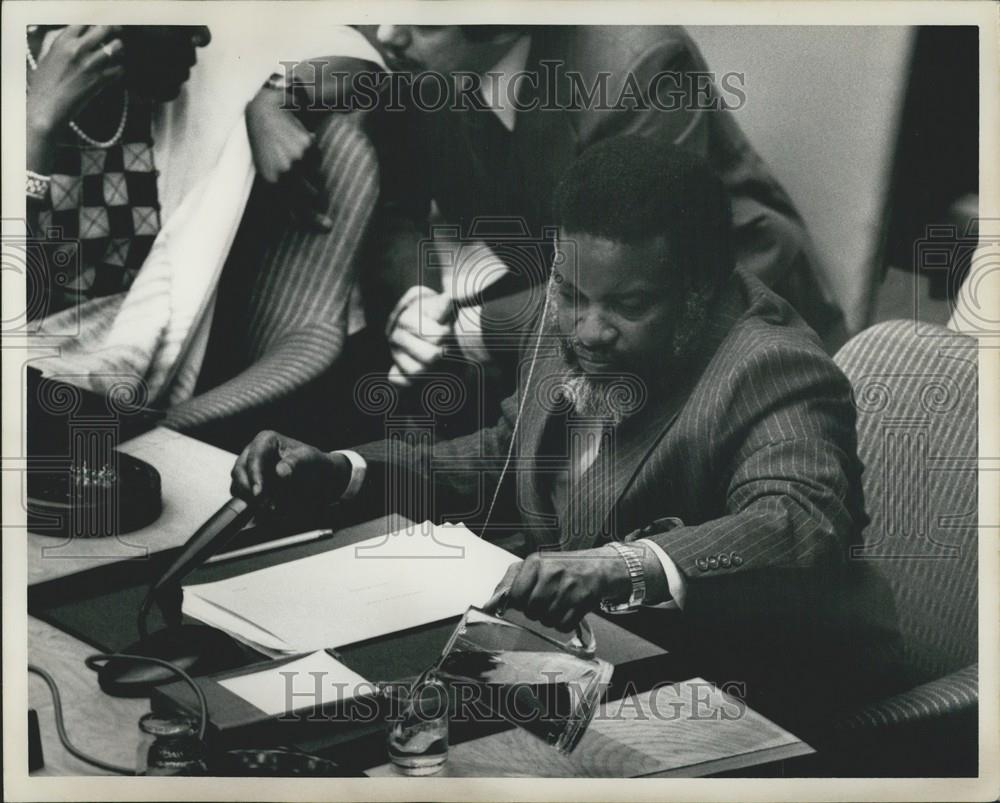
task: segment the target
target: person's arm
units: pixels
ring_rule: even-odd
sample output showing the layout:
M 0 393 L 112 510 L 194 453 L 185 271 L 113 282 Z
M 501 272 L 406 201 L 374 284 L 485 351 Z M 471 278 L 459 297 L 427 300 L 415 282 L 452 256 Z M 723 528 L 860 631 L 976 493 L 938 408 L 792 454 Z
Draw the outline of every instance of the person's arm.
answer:
M 809 349 L 789 346 L 761 349 L 733 372 L 730 413 L 721 425 L 736 428 L 719 443 L 738 442 L 730 467 L 725 514 L 710 521 L 651 534 L 635 542 L 641 549 L 649 605 L 674 601 L 687 618 L 739 626 L 742 621 L 768 619 L 777 629 L 785 619 L 810 617 L 811 605 L 842 564 L 848 543 L 856 537 L 861 526 L 860 469 L 855 453 L 854 418 L 848 382 L 831 361 Z M 507 589 L 507 603 L 547 625 L 567 630 L 605 601 L 620 602 L 629 598 L 630 582 L 626 561 L 610 546 L 586 550 L 535 554 L 509 569 L 496 590 Z
M 28 193 L 29 230 L 37 232 L 37 216 L 45 201 L 43 186 L 51 175 L 57 137 L 70 121 L 99 93 L 123 75 L 121 56 L 123 46 L 120 37 L 121 26 L 67 26 L 56 36 L 46 54 L 36 60 L 37 68 L 28 72 L 26 108 L 26 169 L 37 178 L 32 188 L 36 191 Z
M 333 111 L 368 111 L 372 108 L 384 69 L 374 62 L 360 58 L 334 55 L 303 59 L 283 76 L 286 83 L 290 82 L 295 101 L 290 105 L 304 113 L 316 112 L 323 114 Z
M 633 542 L 643 549 L 642 557 L 646 586 L 645 606 L 663 609 L 683 609 L 686 598 L 686 583 L 682 574 L 673 561 L 655 541 L 645 538 Z
M 245 113 L 248 137 L 257 174 L 265 183 L 281 194 L 283 203 L 291 219 L 304 226 L 328 231 L 332 224 L 324 209 L 328 202 L 322 183 L 314 134 L 308 130 L 295 113 L 282 108 L 285 94 L 283 90 L 263 86 L 248 105 Z
M 860 465 L 856 456 L 855 420 L 848 381 L 832 362 L 802 347 L 768 347 L 750 355 L 733 376 L 731 416 L 745 428 L 727 471 L 725 516 L 648 537 L 665 552 L 684 577 L 686 615 L 722 615 L 737 620 L 778 611 L 795 611 L 816 593 L 833 568 L 843 563 L 848 545 L 858 536 L 864 518 L 860 495 Z
M 352 86 L 358 75 L 365 71 L 375 76 L 379 66 L 365 60 L 349 57 L 326 56 L 301 62 L 291 69 L 287 75 L 276 74 L 264 84 L 247 106 L 246 121 L 255 167 L 262 180 L 280 193 L 292 217 L 304 225 L 328 231 L 333 223 L 324 210 L 329 202 L 320 172 L 321 158 L 316 142 L 316 131 L 330 114 L 351 112 L 353 104 Z M 315 80 L 318 75 L 327 76 L 322 80 Z M 301 83 L 295 83 L 301 74 Z
M 170 409 L 164 424 L 180 431 L 197 433 L 201 428 L 227 418 L 236 426 L 240 418 L 286 397 L 329 369 L 337 361 L 346 337 L 349 298 L 357 278 L 359 253 L 378 194 L 378 168 L 370 143 L 354 122 L 344 115 L 330 120 L 320 135 L 324 195 L 331 200 L 324 211 L 331 223 L 330 231 L 300 230 L 286 223 L 275 222 L 285 230 L 270 252 L 271 262 L 264 267 L 267 298 L 246 313 L 257 337 L 262 340 L 262 355 L 250 367 L 224 383 Z
M 383 440 L 355 447 L 352 451 L 364 462 L 364 482 L 359 485 L 354 502 L 357 509 L 370 516 L 379 516 L 394 512 L 441 521 L 447 518 L 458 519 L 481 515 L 483 504 L 490 506 L 495 494 L 498 499 L 489 522 L 492 529 L 508 533 L 519 528 L 520 520 L 514 501 L 515 470 L 510 466 L 504 471 L 517 416 L 517 394 L 502 401 L 500 418 L 491 425 L 465 436 L 431 444 L 412 439 Z M 414 509 L 426 502 L 430 502 L 430 509 Z M 393 488 L 399 497 L 392 498 Z
M 67 27 L 56 36 L 45 56 L 37 59 L 37 68 L 28 72 L 28 92 L 26 104 L 27 138 L 27 169 L 46 174 L 50 171 L 55 137 L 98 93 L 123 75 L 121 30 L 120 26 L 74 26 Z
M 489 500 L 498 488 L 513 431 L 515 398 L 503 402 L 503 413 L 495 425 L 472 434 L 431 446 L 406 439 L 385 440 L 328 453 L 273 431 L 261 431 L 240 454 L 232 471 L 231 494 L 248 500 L 258 497 L 269 499 L 277 514 L 317 525 L 329 516 L 331 506 L 346 506 L 346 517 L 360 520 L 397 512 L 441 520 L 451 512 L 461 512 L 481 502 L 485 493 Z M 513 496 L 513 472 L 508 473 L 505 488 L 501 490 L 497 519 L 504 523 L 512 522 L 509 501 Z M 443 506 L 431 511 L 413 509 L 413 501 L 434 498 Z M 387 495 L 387 488 L 408 489 L 406 497 L 393 499 Z

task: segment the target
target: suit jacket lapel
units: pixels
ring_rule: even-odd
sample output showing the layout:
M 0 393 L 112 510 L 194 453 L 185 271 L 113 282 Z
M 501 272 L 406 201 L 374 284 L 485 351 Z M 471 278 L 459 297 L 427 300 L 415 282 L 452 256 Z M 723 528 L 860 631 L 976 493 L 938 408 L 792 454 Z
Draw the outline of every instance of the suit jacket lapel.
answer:
M 658 398 L 654 396 L 617 428 L 609 444 L 610 454 L 599 455 L 581 479 L 577 501 L 581 513 L 574 517 L 569 510 L 560 511 L 560 543 L 563 549 L 586 549 L 606 540 L 623 538 L 628 532 L 616 532 L 620 528 L 614 514 L 639 471 L 676 421 L 716 351 L 738 317 L 741 304 L 735 290 L 735 282 L 730 282 L 719 299 L 700 338 L 700 346 L 682 371 L 682 380 L 676 383 L 673 391 Z M 649 522 L 632 522 L 625 526 L 630 531 Z M 587 526 L 588 521 L 601 524 Z M 573 491 L 566 495 L 572 499 Z
M 517 443 L 518 463 L 517 490 L 523 524 L 532 530 L 533 536 L 539 544 L 556 542 L 558 538 L 554 511 L 540 516 L 543 511 L 552 511 L 548 489 L 539 470 L 548 468 L 548 455 L 543 454 L 543 437 L 553 418 L 561 418 L 563 410 L 551 393 L 551 379 L 562 371 L 564 363 L 557 349 L 543 341 L 528 384 L 528 369 L 523 372 L 523 410 L 518 428 Z
M 676 393 L 660 401 L 652 400 L 620 426 L 606 429 L 598 456 L 581 477 L 577 487 L 569 490 L 566 508 L 560 512 L 560 541 L 564 549 L 586 549 L 608 540 L 619 539 L 626 534 L 616 532 L 613 510 L 648 456 L 664 436 L 677 417 L 684 402 L 684 395 Z

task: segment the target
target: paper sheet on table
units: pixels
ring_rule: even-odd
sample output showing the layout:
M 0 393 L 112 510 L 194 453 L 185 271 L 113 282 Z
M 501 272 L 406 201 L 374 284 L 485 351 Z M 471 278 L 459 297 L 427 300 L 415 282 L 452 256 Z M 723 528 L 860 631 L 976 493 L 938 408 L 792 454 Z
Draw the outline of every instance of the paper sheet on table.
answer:
M 477 536 L 462 525 L 434 526 L 426 522 L 401 531 L 220 581 L 184 587 L 183 613 L 228 632 L 235 637 L 272 654 L 303 653 L 357 642 L 460 615 L 471 605 L 485 604 L 508 567 L 519 558 Z
M 360 694 L 372 693 L 374 686 L 324 651 L 318 651 L 299 659 L 279 666 L 240 676 L 219 680 L 219 684 L 267 714 L 272 716 L 304 708 L 311 708 L 352 698 Z

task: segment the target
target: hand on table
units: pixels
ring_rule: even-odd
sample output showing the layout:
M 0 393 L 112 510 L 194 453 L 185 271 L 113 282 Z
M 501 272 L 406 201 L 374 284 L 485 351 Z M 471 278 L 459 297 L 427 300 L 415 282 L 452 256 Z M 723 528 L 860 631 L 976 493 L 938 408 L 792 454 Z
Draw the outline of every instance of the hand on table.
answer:
M 261 497 L 268 498 L 276 513 L 292 513 L 319 508 L 337 501 L 350 480 L 351 466 L 347 458 L 342 455 L 326 453 L 312 446 L 272 431 L 263 431 L 257 435 L 239 456 L 232 471 L 231 494 L 248 501 Z
M 328 203 L 321 173 L 321 158 L 314 137 L 292 111 L 280 108 L 285 93 L 279 89 L 264 88 L 259 91 L 246 109 L 246 123 L 255 166 L 260 177 L 278 191 L 294 220 L 318 230 L 329 231 L 333 224 L 326 213 Z
M 519 609 L 530 618 L 563 631 L 571 631 L 587 613 L 596 610 L 604 599 L 621 600 L 630 594 L 631 585 L 626 565 L 618 553 L 607 546 L 592 549 L 566 552 L 533 553 L 523 561 L 508 568 L 487 608 L 497 608 L 501 592 L 507 590 L 505 606 Z
M 388 338 L 393 361 L 388 377 L 391 383 L 404 387 L 410 386 L 415 378 L 429 370 L 444 354 L 444 339 L 453 331 L 453 308 L 449 297 L 425 287 L 411 287 L 400 301 L 387 327 Z

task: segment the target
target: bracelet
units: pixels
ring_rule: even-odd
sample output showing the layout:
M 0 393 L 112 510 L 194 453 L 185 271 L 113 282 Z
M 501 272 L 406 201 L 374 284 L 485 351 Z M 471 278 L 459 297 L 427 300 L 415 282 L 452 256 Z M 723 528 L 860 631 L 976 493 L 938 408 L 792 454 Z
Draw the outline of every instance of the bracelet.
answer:
M 605 613 L 621 613 L 630 612 L 642 606 L 645 599 L 645 578 L 642 561 L 635 547 L 626 546 L 616 541 L 612 541 L 607 545 L 615 550 L 624 561 L 626 565 L 631 586 L 631 593 L 625 602 L 602 601 L 600 607 Z
M 28 170 L 26 172 L 26 192 L 27 196 L 36 200 L 44 201 L 48 194 L 51 183 L 51 177 Z

